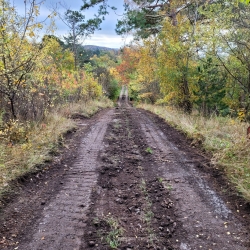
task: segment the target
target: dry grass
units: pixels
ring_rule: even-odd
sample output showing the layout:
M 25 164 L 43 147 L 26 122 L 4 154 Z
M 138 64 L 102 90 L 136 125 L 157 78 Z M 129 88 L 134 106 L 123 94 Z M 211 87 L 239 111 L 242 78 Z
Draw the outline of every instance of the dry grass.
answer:
M 75 125 L 73 121 L 66 118 L 57 113 L 52 113 L 44 120 L 42 124 L 33 123 L 31 127 L 27 136 L 27 141 L 20 143 L 15 143 L 13 144 L 7 141 L 2 141 L 0 148 L 2 147 L 1 154 L 0 184 L 0 190 L 2 191 L 6 189 L 11 181 L 30 172 L 36 171 L 38 166 L 42 164 L 46 161 L 51 159 L 52 153 L 56 151 L 58 147 L 60 139 L 65 132 L 75 127 Z
M 203 146 L 206 150 L 212 153 L 213 157 L 212 159 L 214 164 L 218 167 L 222 168 L 231 182 L 235 185 L 244 198 L 250 201 L 250 141 L 246 136 L 246 131 L 249 124 L 240 122 L 240 121 L 229 118 L 215 116 L 208 119 L 196 114 L 188 115 L 169 107 L 156 106 L 143 104 L 139 107 L 149 110 L 165 119 L 169 124 L 186 133 L 189 138 L 193 138 L 195 140 L 198 138 L 202 140 Z
M 77 111 L 89 117 L 98 111 L 100 108 L 109 107 L 113 105 L 109 100 L 105 99 L 97 101 L 92 101 L 86 104 L 71 104 L 68 106 L 61 107 L 51 113 L 44 119 L 42 123 L 31 123 L 24 125 L 28 127 L 27 140 L 17 143 L 11 143 L 7 140 L 2 138 L 0 142 L 0 194 L 8 189 L 11 181 L 28 173 L 37 171 L 37 169 L 42 167 L 44 162 L 49 160 L 53 157 L 53 153 L 57 152 L 59 146 L 63 141 L 63 134 L 77 126 L 75 122 L 67 117 Z M 23 124 L 19 126 L 24 126 Z
M 74 116 L 75 115 L 81 115 L 85 117 L 90 117 L 101 109 L 111 107 L 115 104 L 109 99 L 104 97 L 103 98 L 96 100 L 89 101 L 88 103 L 81 102 L 72 104 L 70 103 L 62 106 L 58 108 L 60 113 L 61 113 L 66 117 Z

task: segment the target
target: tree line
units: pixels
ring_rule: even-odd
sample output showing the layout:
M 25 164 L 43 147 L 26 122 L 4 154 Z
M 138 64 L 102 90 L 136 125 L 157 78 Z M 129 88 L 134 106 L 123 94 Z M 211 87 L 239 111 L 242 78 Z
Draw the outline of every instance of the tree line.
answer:
M 120 83 L 130 85 L 130 95 L 133 100 L 172 105 L 177 107 L 188 113 L 195 109 L 205 116 L 214 114 L 238 116 L 242 120 L 249 120 L 250 104 L 250 65 L 249 60 L 250 48 L 249 17 L 250 9 L 247 1 L 201 0 L 157 0 L 153 1 L 137 0 L 124 1 L 125 11 L 123 17 L 117 23 L 116 32 L 120 35 L 130 33 L 134 35 L 134 42 L 129 46 L 122 48 L 120 56 L 112 52 L 102 53 L 97 56 L 85 51 L 80 44 L 81 39 L 94 33 L 109 12 L 114 10 L 107 0 L 84 0 L 78 12 L 66 8 L 64 15 L 60 16 L 69 27 L 69 35 L 65 36 L 63 41 L 52 35 L 47 35 L 39 39 L 38 34 L 46 28 L 44 22 L 38 20 L 40 5 L 34 0 L 25 3 L 25 12 L 22 16 L 18 15 L 15 7 L 11 5 L 9 1 L 0 0 L 0 108 L 6 119 L 39 119 L 54 106 L 60 103 L 91 99 L 100 96 L 104 93 L 112 98 L 116 98 Z M 84 11 L 96 5 L 100 6 L 93 19 L 85 20 Z M 53 12 L 46 18 L 53 20 L 53 16 L 57 14 Z M 47 34 L 51 33 L 51 27 L 47 27 Z
M 57 13 L 53 11 L 43 20 L 39 19 L 41 3 L 34 0 L 24 2 L 24 11 L 22 15 L 18 14 L 16 7 L 6 0 L 0 0 L 0 125 L 16 119 L 23 120 L 42 120 L 47 113 L 57 105 L 71 102 L 86 101 L 102 96 L 104 91 L 108 95 L 113 95 L 108 92 L 114 84 L 117 89 L 117 84 L 110 75 L 107 67 L 101 70 L 96 59 L 90 60 L 96 54 L 101 55 L 102 52 L 87 51 L 80 45 L 79 36 L 90 34 L 99 24 L 98 18 L 96 21 L 88 21 L 84 24 L 77 24 L 83 20 L 83 16 L 72 11 L 66 10 L 64 15 L 65 21 L 75 30 L 70 29 L 69 34 L 63 41 L 53 35 L 38 35 L 41 34 L 53 34 L 54 20 L 53 20 Z M 116 53 L 107 52 L 106 58 L 114 58 Z M 52 25 L 47 24 L 49 19 Z
M 217 0 L 211 1 L 195 0 L 149 1 L 136 0 L 127 2 L 124 18 L 118 22 L 117 31 L 120 35 L 131 31 L 135 36 L 135 42 L 123 50 L 123 61 L 120 67 L 124 74 L 124 83 L 129 83 L 131 87 L 131 92 L 137 100 L 145 100 L 155 103 L 163 103 L 173 105 L 188 113 L 195 109 L 205 116 L 214 114 L 238 116 L 242 120 L 249 120 L 250 102 L 250 65 L 249 61 L 250 51 L 250 31 L 249 20 L 250 8 L 246 1 L 234 1 Z

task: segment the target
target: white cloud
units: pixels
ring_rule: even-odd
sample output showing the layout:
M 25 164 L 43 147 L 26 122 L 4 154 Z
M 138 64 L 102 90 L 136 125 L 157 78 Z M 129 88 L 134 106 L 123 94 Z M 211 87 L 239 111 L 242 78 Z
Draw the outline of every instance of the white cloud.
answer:
M 124 38 L 120 37 L 122 36 L 112 35 L 96 34 L 91 37 L 87 39 L 83 42 L 83 45 L 94 45 L 107 47 L 112 48 L 120 48 L 124 46 L 129 43 L 132 39 L 132 37 L 131 36 Z
M 127 44 L 132 40 L 132 36 L 127 36 L 125 39 L 120 36 L 116 35 L 115 30 L 116 25 L 117 21 L 120 17 L 115 13 L 121 14 L 123 11 L 123 0 L 109 0 L 109 5 L 117 7 L 117 11 L 109 10 L 109 15 L 106 16 L 105 19 L 101 25 L 102 30 L 98 30 L 89 38 L 84 41 L 84 44 L 95 45 L 109 47 L 114 48 L 118 48 L 122 47 Z M 45 0 L 44 4 L 41 5 L 40 14 L 39 20 L 44 20 L 51 12 L 50 8 L 60 1 L 65 2 L 67 6 L 75 10 L 79 10 L 83 4 L 83 0 Z M 68 29 L 66 25 L 57 17 L 56 22 L 57 29 L 55 31 L 55 35 L 61 39 L 68 33 Z M 86 17 L 86 19 L 92 18 L 97 12 L 97 8 L 91 8 L 84 13 L 83 13 Z M 20 14 L 24 11 L 24 2 L 20 0 L 13 0 Z M 62 13 L 64 12 L 62 8 L 59 9 Z M 43 36 L 43 32 L 39 35 Z M 61 5 L 57 5 L 58 7 Z

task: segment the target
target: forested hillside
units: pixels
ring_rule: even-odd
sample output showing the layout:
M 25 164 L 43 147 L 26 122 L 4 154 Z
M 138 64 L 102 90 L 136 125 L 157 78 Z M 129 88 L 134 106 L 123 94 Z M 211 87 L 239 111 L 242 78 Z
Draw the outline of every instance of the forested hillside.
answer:
M 100 65 L 95 56 L 97 53 L 100 58 L 105 57 L 117 63 L 117 54 L 111 50 L 86 50 L 79 42 L 78 38 L 61 40 L 53 35 L 54 29 L 54 19 L 58 13 L 50 12 L 45 21 L 40 19 L 40 11 L 41 3 L 34 0 L 23 3 L 25 10 L 25 14 L 18 14 L 18 10 L 8 1 L 0 1 L 0 94 L 0 164 L 1 168 L 0 187 L 8 187 L 8 182 L 30 171 L 34 171 L 45 161 L 50 160 L 57 150 L 59 145 L 62 144 L 63 134 L 75 128 L 75 123 L 71 118 L 80 116 L 85 117 L 91 116 L 101 108 L 114 105 L 105 97 L 116 98 L 119 87 L 117 82 L 111 75 L 107 66 Z M 99 25 L 91 23 L 89 27 L 96 27 Z M 73 17 L 70 16 L 72 22 Z
M 192 138 L 194 146 L 202 147 L 212 154 L 214 164 L 223 170 L 231 181 L 235 183 L 239 191 L 249 198 L 250 179 L 249 136 L 248 131 L 250 116 L 250 66 L 249 62 L 250 50 L 250 35 L 249 22 L 250 6 L 248 1 L 228 1 L 220 0 L 212 1 L 196 0 L 188 1 L 184 0 L 172 1 L 163 0 L 155 1 L 135 0 L 137 1 L 125 1 L 125 12 L 123 18 L 118 22 L 116 30 L 118 34 L 133 34 L 135 39 L 130 45 L 122 48 L 120 63 L 112 69 L 113 74 L 118 79 L 120 83 L 129 86 L 130 99 L 134 104 L 143 103 L 153 104 L 159 106 L 141 106 L 155 112 Z M 84 9 L 97 5 L 108 4 L 108 1 L 85 1 Z

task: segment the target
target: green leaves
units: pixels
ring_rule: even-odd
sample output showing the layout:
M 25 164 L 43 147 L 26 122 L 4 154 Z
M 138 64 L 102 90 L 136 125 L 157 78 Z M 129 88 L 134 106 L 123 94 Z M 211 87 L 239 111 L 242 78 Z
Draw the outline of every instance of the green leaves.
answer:
M 250 2 L 250 0 L 240 0 L 240 2 L 247 4 L 249 4 Z
M 141 7 L 136 8 L 129 6 L 131 5 L 126 5 L 124 17 L 122 20 L 119 20 L 116 26 L 116 30 L 117 34 L 121 35 L 126 33 L 130 31 L 135 31 L 138 37 L 142 38 L 146 38 L 150 36 L 152 34 L 157 34 L 160 30 L 160 22 L 163 20 L 164 16 L 158 12 L 159 8 L 159 6 L 156 10 L 149 8 L 144 8 L 146 7 L 140 8 Z M 138 6 L 142 4 L 142 2 L 141 1 L 137 1 L 139 5 Z M 150 1 L 148 1 L 148 5 L 150 5 Z

